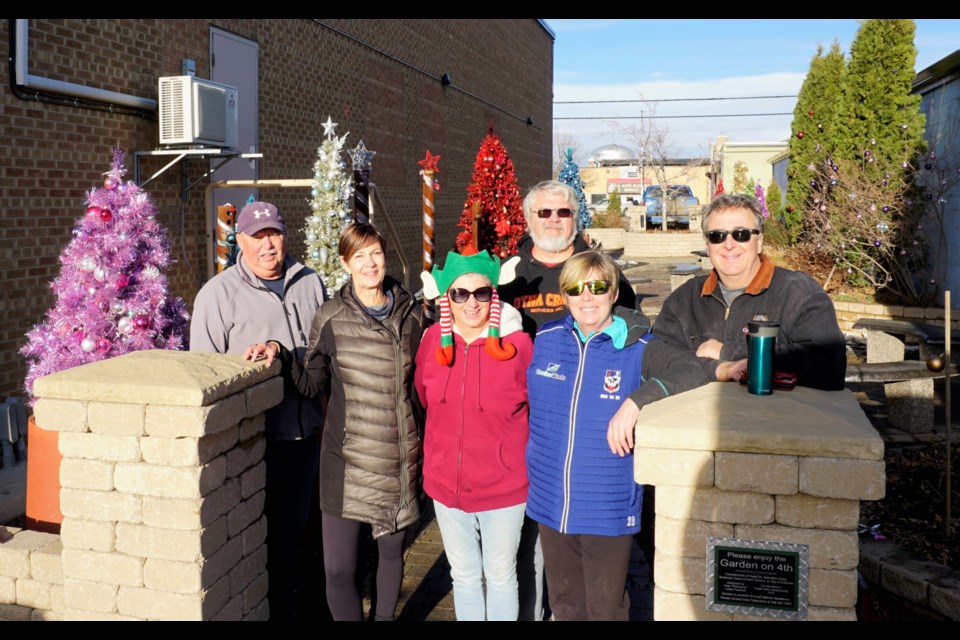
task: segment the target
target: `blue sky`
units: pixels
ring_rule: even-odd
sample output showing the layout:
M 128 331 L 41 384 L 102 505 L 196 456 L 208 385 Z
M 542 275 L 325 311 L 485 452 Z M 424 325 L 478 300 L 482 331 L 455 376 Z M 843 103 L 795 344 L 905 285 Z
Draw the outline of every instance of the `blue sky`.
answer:
M 672 19 L 626 20 L 545 19 L 556 36 L 554 51 L 554 140 L 574 139 L 579 150 L 576 159 L 583 164 L 595 147 L 613 142 L 635 147 L 628 129 L 640 125 L 639 117 L 686 115 L 792 113 L 796 98 L 680 102 L 587 104 L 583 105 L 555 104 L 562 101 L 593 100 L 651 100 L 786 95 L 797 95 L 819 43 L 827 50 L 835 39 L 846 54 L 860 24 L 854 19 L 754 19 Z M 722 118 L 658 118 L 646 121 L 666 130 L 674 156 L 708 156 L 710 142 L 721 134 L 736 142 L 760 142 L 784 140 L 790 136 L 790 115 Z M 960 48 L 960 20 L 918 19 L 915 42 L 918 51 L 916 71 L 922 70 Z M 575 116 L 600 117 L 593 120 L 563 120 Z

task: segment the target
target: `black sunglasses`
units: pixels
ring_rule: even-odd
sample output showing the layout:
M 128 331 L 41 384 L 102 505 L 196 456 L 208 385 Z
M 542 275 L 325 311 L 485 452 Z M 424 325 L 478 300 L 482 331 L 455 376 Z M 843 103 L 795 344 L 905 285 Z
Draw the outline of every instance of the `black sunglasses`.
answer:
M 749 241 L 752 235 L 760 235 L 761 231 L 758 229 L 737 228 L 731 231 L 720 229 L 711 230 L 706 232 L 705 235 L 710 244 L 722 244 L 726 239 L 729 233 L 735 241 L 739 243 L 745 243 Z
M 559 218 L 570 218 L 574 212 L 569 208 L 552 209 L 544 208 L 536 211 L 538 217 L 542 219 L 549 219 L 555 211 Z
M 492 298 L 493 288 L 490 286 L 484 286 L 472 291 L 461 288 L 453 288 L 449 290 L 448 294 L 451 301 L 459 304 L 466 303 L 472 294 L 478 303 L 482 303 L 489 302 Z
M 573 296 L 580 296 L 583 292 L 585 288 L 593 295 L 602 295 L 608 292 L 612 284 L 605 280 L 592 280 L 590 281 L 578 281 L 563 291 L 568 295 Z

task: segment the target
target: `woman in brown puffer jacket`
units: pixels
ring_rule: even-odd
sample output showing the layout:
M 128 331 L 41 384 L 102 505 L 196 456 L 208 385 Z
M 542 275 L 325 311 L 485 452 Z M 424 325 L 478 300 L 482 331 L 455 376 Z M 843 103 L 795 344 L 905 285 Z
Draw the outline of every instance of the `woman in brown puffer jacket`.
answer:
M 379 550 L 375 620 L 393 620 L 402 580 L 404 530 L 420 518 L 422 413 L 413 386 L 413 363 L 424 327 L 420 303 L 396 281 L 385 275 L 385 239 L 373 225 L 358 223 L 347 228 L 339 244 L 340 257 L 351 278 L 316 315 L 310 331 L 309 345 L 303 366 L 273 341 L 251 348 L 282 360 L 285 375 L 290 375 L 303 395 L 312 396 L 329 386 L 329 399 L 320 452 L 320 494 L 327 601 L 334 620 L 362 620 L 362 602 L 354 581 L 361 524 L 370 524 Z

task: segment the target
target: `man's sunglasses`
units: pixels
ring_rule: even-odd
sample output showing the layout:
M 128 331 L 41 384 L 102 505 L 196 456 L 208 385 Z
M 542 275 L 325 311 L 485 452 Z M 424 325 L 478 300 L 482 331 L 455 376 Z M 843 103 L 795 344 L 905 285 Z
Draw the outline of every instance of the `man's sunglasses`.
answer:
M 472 291 L 461 288 L 454 288 L 449 290 L 448 294 L 451 301 L 458 304 L 466 303 L 472 294 L 478 303 L 482 303 L 489 302 L 492 298 L 493 288 L 490 286 L 484 286 Z
M 568 218 L 572 217 L 573 211 L 569 208 L 550 209 L 544 208 L 536 211 L 538 217 L 542 219 L 549 219 L 555 211 L 559 218 Z
M 757 229 L 738 228 L 731 231 L 720 229 L 711 230 L 706 232 L 705 235 L 710 244 L 722 244 L 726 239 L 729 233 L 735 241 L 739 243 L 745 243 L 749 241 L 752 235 L 760 235 L 761 231 Z
M 593 295 L 602 295 L 610 291 L 611 283 L 605 280 L 592 280 L 590 281 L 578 281 L 563 291 L 568 295 L 573 296 L 580 296 L 583 292 L 585 288 Z

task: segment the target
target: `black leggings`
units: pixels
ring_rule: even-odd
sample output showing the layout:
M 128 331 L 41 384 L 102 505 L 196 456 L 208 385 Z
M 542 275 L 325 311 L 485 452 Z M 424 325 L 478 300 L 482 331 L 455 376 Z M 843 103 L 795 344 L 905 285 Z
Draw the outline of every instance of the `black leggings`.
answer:
M 362 602 L 355 580 L 361 523 L 322 513 L 322 534 L 327 604 L 334 620 L 359 621 L 363 619 Z M 403 545 L 405 537 L 405 529 L 392 534 L 383 536 L 377 540 L 379 558 L 376 582 L 377 590 L 376 617 L 390 619 L 394 617 L 403 577 Z

